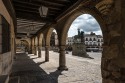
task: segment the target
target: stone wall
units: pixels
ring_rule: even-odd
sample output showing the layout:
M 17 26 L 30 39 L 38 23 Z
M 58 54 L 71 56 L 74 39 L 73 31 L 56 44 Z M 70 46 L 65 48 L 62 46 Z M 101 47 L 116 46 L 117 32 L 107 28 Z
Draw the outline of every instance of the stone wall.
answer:
M 15 51 L 14 46 L 15 48 L 15 41 L 14 43 L 15 39 L 14 28 L 14 24 L 12 19 L 7 10 L 2 0 L 0 0 L 0 13 L 7 21 L 10 25 L 11 35 L 10 33 L 11 37 L 9 38 L 11 38 L 10 42 L 11 40 L 10 44 L 11 42 L 11 51 L 6 53 L 1 54 L 0 52 L 0 76 L 3 75 L 8 75 L 10 73 L 13 60 L 13 56 L 15 55 Z M 1 49 L 1 44 L 0 47 Z M 5 41 L 4 43 L 6 43 Z

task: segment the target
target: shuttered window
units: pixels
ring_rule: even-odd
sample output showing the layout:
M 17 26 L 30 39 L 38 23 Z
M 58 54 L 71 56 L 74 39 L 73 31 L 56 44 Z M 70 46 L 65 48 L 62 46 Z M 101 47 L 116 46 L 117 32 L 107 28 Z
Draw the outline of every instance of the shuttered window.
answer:
M 6 19 L 1 15 L 0 18 L 0 31 L 1 29 L 0 33 L 1 37 L 0 38 L 1 43 L 0 47 L 1 49 L 1 53 L 5 53 L 10 51 L 10 45 L 11 47 L 10 42 L 10 26 Z

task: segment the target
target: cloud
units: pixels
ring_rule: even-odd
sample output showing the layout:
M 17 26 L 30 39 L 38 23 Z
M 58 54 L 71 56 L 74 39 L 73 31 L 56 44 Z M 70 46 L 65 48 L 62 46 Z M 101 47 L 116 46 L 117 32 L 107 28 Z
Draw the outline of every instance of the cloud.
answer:
M 75 19 L 70 27 L 68 34 L 68 36 L 71 36 L 69 37 L 76 35 L 77 34 L 77 30 L 78 28 L 85 32 L 86 33 L 94 32 L 99 35 L 102 35 L 100 27 L 98 23 L 95 18 L 88 14 L 84 14 L 80 16 Z

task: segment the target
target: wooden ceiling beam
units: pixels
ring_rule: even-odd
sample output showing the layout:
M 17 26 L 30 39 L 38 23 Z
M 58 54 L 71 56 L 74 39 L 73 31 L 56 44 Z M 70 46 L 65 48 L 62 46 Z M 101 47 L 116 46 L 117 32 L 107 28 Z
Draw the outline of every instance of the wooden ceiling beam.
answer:
M 25 19 L 17 18 L 17 23 L 18 21 L 21 22 L 28 22 L 37 23 L 41 23 L 45 24 L 46 23 L 42 22 L 30 20 Z
M 68 0 L 46 0 L 46 1 L 58 3 L 70 3 L 70 1 Z
M 26 5 L 24 6 L 29 5 L 31 6 L 29 7 L 33 6 L 38 7 L 42 5 L 39 3 L 33 3 L 20 0 L 21 1 L 17 0 L 13 0 L 14 5 L 15 4 Z
M 18 23 L 17 26 L 29 25 L 30 26 L 38 26 L 36 25 L 40 26 L 43 26 L 45 24 L 35 24 L 29 23 L 21 24 L 23 23 Z
M 16 8 L 18 9 L 14 9 L 18 12 L 18 11 L 21 12 L 25 12 L 24 15 L 26 12 L 29 13 L 38 14 L 39 16 L 39 12 L 37 11 L 35 11 L 23 9 Z
M 51 7 L 47 7 L 51 10 L 56 10 L 54 11 L 62 10 L 59 8 Z
M 51 18 L 44 17 L 40 17 L 40 15 L 36 14 L 29 13 L 17 12 L 16 11 L 16 16 L 17 18 L 26 19 L 28 20 L 41 22 L 48 23 L 55 21 Z
M 25 5 L 15 4 L 14 6 L 17 10 L 17 8 L 22 9 L 26 9 L 35 11 L 38 10 L 38 7 L 30 7 L 26 5 L 25 7 Z
M 43 27 L 44 25 L 17 25 L 17 28 L 31 28 L 33 26 L 36 28 L 37 27 Z
M 55 1 L 54 3 L 54 0 L 52 1 L 40 0 L 31 0 L 34 2 L 38 2 L 42 4 L 43 5 L 47 5 L 45 4 L 49 5 L 47 4 L 52 5 L 58 6 L 61 7 L 59 6 L 63 7 L 66 5 L 63 3 L 64 4 L 60 3 L 59 3 Z
M 36 24 L 41 25 L 39 24 L 44 25 L 46 23 L 42 23 L 34 22 L 27 22 L 21 21 L 17 21 L 18 24 Z
M 27 35 L 27 33 L 17 33 L 17 35 Z M 36 35 L 34 34 L 29 34 L 32 35 Z

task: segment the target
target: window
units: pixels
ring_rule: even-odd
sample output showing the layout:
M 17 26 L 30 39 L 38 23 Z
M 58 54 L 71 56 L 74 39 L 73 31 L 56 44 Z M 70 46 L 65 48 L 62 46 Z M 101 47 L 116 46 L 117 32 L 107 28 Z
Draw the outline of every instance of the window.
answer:
M 0 44 L 1 52 L 0 50 L 1 53 L 5 53 L 10 51 L 10 28 L 9 24 L 4 17 L 0 15 L 0 31 L 1 29 L 0 34 L 1 32 L 0 36 L 1 35 L 0 39 L 1 41 L 1 46 Z
M 89 40 L 90 41 L 92 41 L 91 37 Z
M 93 40 L 94 41 L 96 41 L 95 37 Z
M 86 38 L 86 41 L 88 41 L 88 38 Z

